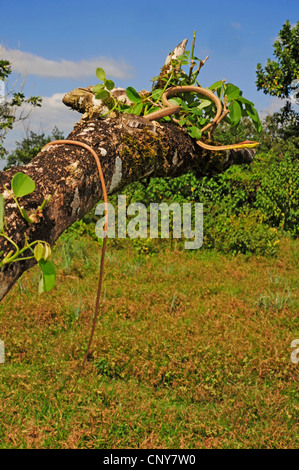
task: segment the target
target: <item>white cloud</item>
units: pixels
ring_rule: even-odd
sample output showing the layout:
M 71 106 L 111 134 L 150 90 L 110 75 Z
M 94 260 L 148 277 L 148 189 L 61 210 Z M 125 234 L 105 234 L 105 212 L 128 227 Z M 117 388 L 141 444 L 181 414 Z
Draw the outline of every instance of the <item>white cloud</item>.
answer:
M 41 129 L 46 133 L 51 133 L 52 129 L 57 126 L 59 130 L 69 133 L 72 129 L 75 123 L 81 119 L 82 115 L 79 113 L 65 106 L 62 102 L 62 99 L 65 93 L 55 93 L 51 96 L 47 97 L 42 97 L 42 106 L 35 108 L 30 115 L 29 122 L 25 125 L 29 125 L 31 130 L 36 132 Z
M 237 22 L 232 22 L 230 23 L 232 27 L 233 28 L 237 30 L 241 30 L 241 24 Z
M 276 112 L 277 112 L 282 108 L 284 107 L 287 101 L 286 99 L 276 98 L 278 97 L 273 97 L 269 103 L 266 108 L 262 109 L 259 114 L 262 119 L 264 119 L 267 115 L 271 115 Z
M 7 135 L 3 143 L 8 152 L 13 151 L 16 147 L 16 142 L 20 142 L 25 136 L 27 131 L 32 131 L 36 133 L 45 133 L 45 135 L 51 135 L 52 131 L 55 126 L 62 132 L 63 132 L 65 137 L 72 131 L 75 124 L 81 119 L 82 115 L 79 113 L 65 106 L 62 102 L 62 99 L 65 93 L 56 93 L 48 97 L 42 97 L 42 107 L 32 109 L 27 105 L 22 106 L 18 111 L 27 115 L 30 109 L 31 111 L 28 117 L 25 121 L 18 122 L 13 129 Z M 0 171 L 3 166 L 0 159 Z
M 13 70 L 21 74 L 31 74 L 42 77 L 59 78 L 78 78 L 90 76 L 94 76 L 97 67 L 102 67 L 105 71 L 108 77 L 122 78 L 129 78 L 132 74 L 133 68 L 124 62 L 118 62 L 113 59 L 101 56 L 88 60 L 81 60 L 76 62 L 63 59 L 59 61 L 46 59 L 40 56 L 28 52 L 24 52 L 18 49 L 7 49 L 0 44 L 0 58 L 11 61 Z

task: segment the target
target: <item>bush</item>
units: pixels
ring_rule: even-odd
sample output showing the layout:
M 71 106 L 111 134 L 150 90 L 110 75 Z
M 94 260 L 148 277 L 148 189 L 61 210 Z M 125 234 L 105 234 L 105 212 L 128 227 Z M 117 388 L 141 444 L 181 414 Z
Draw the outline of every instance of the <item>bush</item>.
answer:
M 298 230 L 299 168 L 294 137 L 284 144 L 274 145 L 267 153 L 258 152 L 255 159 L 251 165 L 233 166 L 223 173 L 210 178 L 204 177 L 198 178 L 192 171 L 177 178 L 157 178 L 145 179 L 129 185 L 123 190 L 127 197 L 127 204 L 140 201 L 148 207 L 150 203 L 170 203 L 202 202 L 204 211 L 204 218 L 203 222 L 204 236 L 203 248 L 215 249 L 225 252 L 265 255 L 274 255 L 279 244 L 279 238 L 286 231 L 293 236 L 298 236 Z M 133 244 L 138 251 L 146 253 L 151 252 L 152 248 L 148 241 L 136 240 Z M 88 226 L 77 223 L 72 230 L 88 233 Z M 109 198 L 117 209 L 117 194 Z M 286 156 L 281 154 L 282 149 L 286 149 Z
M 286 231 L 289 231 L 292 236 L 297 236 L 299 232 L 298 218 L 299 214 L 298 202 L 299 198 L 299 161 L 293 161 L 290 157 L 283 160 L 272 164 L 264 174 L 260 182 L 260 187 L 257 192 L 254 206 L 260 210 L 264 215 L 265 221 L 273 227 L 277 227 Z
M 222 252 L 236 254 L 240 253 L 245 254 L 268 255 L 275 256 L 279 241 L 279 236 L 276 229 L 268 226 L 262 223 L 263 217 L 259 211 L 248 211 L 241 213 L 228 215 L 224 213 L 220 214 L 214 219 L 211 217 L 204 219 L 204 246 L 208 248 L 214 248 Z

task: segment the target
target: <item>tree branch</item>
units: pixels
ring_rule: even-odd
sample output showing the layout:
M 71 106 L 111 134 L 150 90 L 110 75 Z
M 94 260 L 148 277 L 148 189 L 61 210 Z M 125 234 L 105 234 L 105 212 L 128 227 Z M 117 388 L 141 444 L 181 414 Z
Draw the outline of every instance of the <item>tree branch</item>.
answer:
M 195 168 L 197 175 L 211 175 L 222 172 L 232 165 L 251 162 L 256 151 L 250 149 L 230 150 L 219 152 L 212 152 L 199 147 L 188 133 L 173 123 L 160 123 L 129 114 L 116 115 L 112 113 L 104 119 L 100 115 L 107 115 L 107 110 L 102 100 L 96 100 L 91 87 L 75 89 L 63 97 L 64 104 L 82 113 L 82 118 L 66 139 L 84 142 L 94 149 L 101 161 L 102 168 L 108 194 L 120 192 L 123 187 L 132 182 L 147 177 L 175 177 Z M 13 168 L 0 174 L 0 194 L 3 193 L 5 200 L 5 216 L 7 227 L 6 233 L 21 249 L 27 236 L 29 244 L 36 240 L 43 240 L 52 246 L 63 232 L 71 225 L 89 212 L 102 197 L 102 192 L 96 164 L 89 151 L 80 147 L 66 144 L 46 147 L 26 166 Z M 5 185 L 9 188 L 13 175 L 21 170 L 35 181 L 36 187 L 34 192 L 22 198 L 22 203 L 27 213 L 38 208 L 47 196 L 51 194 L 51 200 L 45 207 L 41 216 L 32 224 L 28 224 L 22 217 Z M 4 297 L 21 275 L 36 263 L 34 258 L 6 264 L 0 270 L 0 301 Z M 171 60 L 184 52 L 188 40 L 183 40 L 167 58 L 159 76 L 158 81 L 172 68 Z M 10 251 L 12 246 L 4 237 L 0 236 L 0 251 L 5 255 Z M 117 100 L 128 100 L 124 89 L 116 88 L 111 92 Z
M 0 173 L 0 192 L 4 194 L 8 234 L 19 246 L 23 246 L 25 233 L 29 242 L 36 240 L 43 240 L 53 245 L 63 231 L 90 211 L 101 198 L 101 187 L 95 163 L 89 152 L 82 148 L 69 145 L 50 146 L 42 151 L 27 165 L 22 167 L 14 167 L 7 171 Z M 249 149 L 220 152 L 209 152 L 201 149 L 189 135 L 172 123 L 160 124 L 156 122 L 149 122 L 138 116 L 124 114 L 113 119 L 81 121 L 76 124 L 68 139 L 84 142 L 91 146 L 98 154 L 101 161 L 108 194 L 119 192 L 127 184 L 145 177 L 156 176 L 175 177 L 185 173 L 194 168 L 198 173 L 211 175 L 224 170 L 234 164 L 251 162 L 255 152 Z M 35 180 L 36 188 L 33 193 L 21 199 L 27 213 L 37 208 L 47 195 L 51 195 L 50 203 L 46 205 L 42 217 L 38 223 L 28 225 L 21 216 L 8 192 L 4 188 L 5 183 L 10 188 L 11 177 L 20 170 Z M 26 260 L 5 265 L 0 272 L 0 300 L 4 297 L 22 273 L 34 264 L 36 260 Z M 0 236 L 0 251 L 7 252 L 12 248 L 5 239 Z

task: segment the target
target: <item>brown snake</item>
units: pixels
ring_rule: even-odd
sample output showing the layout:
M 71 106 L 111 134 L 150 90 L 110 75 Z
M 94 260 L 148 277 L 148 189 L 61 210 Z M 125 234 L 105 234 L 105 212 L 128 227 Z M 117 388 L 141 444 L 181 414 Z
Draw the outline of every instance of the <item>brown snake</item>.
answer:
M 103 275 L 104 260 L 107 240 L 108 216 L 108 200 L 106 187 L 100 161 L 98 156 L 94 150 L 88 145 L 84 143 L 79 141 L 67 140 L 57 140 L 48 143 L 44 147 L 55 145 L 63 145 L 68 144 L 82 147 L 88 150 L 92 154 L 97 166 L 98 172 L 100 179 L 105 207 L 105 215 L 104 236 L 101 255 L 100 268 L 100 272 L 97 290 L 97 294 L 93 320 L 92 327 L 87 348 L 78 374 L 77 382 L 79 378 L 83 369 L 89 353 L 96 326 L 97 320 L 99 313 L 99 305 L 102 285 Z
M 215 96 L 213 92 L 208 89 L 195 86 L 178 86 L 176 87 L 171 87 L 164 92 L 162 96 L 162 101 L 166 108 L 164 108 L 143 116 L 143 118 L 150 121 L 160 119 L 164 117 L 179 113 L 182 108 L 178 105 L 174 105 L 168 101 L 168 98 L 172 97 L 184 92 L 193 92 L 205 96 L 213 101 L 216 106 L 216 115 L 212 121 L 201 129 L 202 134 L 203 133 L 217 123 L 222 113 L 222 105 L 220 100 Z M 255 141 L 244 141 L 237 144 L 233 144 L 220 146 L 213 146 L 205 143 L 200 140 L 196 140 L 196 143 L 201 147 L 208 150 L 215 151 L 255 147 L 259 143 Z

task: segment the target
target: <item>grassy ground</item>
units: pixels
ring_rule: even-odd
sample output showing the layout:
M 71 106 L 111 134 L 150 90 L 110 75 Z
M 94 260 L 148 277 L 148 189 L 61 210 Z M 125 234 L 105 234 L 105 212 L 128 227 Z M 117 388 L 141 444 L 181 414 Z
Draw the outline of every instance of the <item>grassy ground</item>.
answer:
M 48 294 L 37 295 L 38 270 L 34 269 L 24 275 L 0 305 L 0 337 L 6 344 L 6 362 L 0 366 L 0 448 L 219 448 L 298 448 L 298 379 L 299 365 L 291 362 L 291 341 L 299 337 L 298 312 L 298 241 L 283 240 L 277 258 L 226 256 L 213 251 L 185 251 L 165 245 L 159 252 L 150 255 L 138 254 L 128 240 L 122 245 L 109 244 L 106 257 L 102 316 L 97 328 L 91 355 L 75 391 L 71 392 L 87 343 L 93 312 L 99 257 L 96 243 L 83 240 L 59 242 L 53 258 L 58 274 L 56 288 Z

